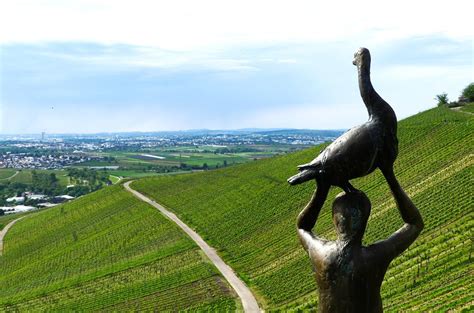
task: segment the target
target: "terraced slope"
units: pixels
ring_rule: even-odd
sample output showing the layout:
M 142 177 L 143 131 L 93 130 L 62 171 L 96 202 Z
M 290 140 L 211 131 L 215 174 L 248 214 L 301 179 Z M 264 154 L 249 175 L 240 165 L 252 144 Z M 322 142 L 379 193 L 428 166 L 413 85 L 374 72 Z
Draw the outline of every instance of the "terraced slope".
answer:
M 469 103 L 467 104 L 462 107 L 460 107 L 460 109 L 461 111 L 469 113 L 474 114 L 474 103 Z
M 158 311 L 175 310 L 234 310 L 241 306 L 234 293 L 212 265 L 206 261 L 199 249 L 177 226 L 163 217 L 156 209 L 138 200 L 119 186 L 113 186 L 81 198 L 67 204 L 32 214 L 19 221 L 10 229 L 5 238 L 4 255 L 0 257 L 0 311 L 81 311 L 154 310 Z
M 135 182 L 131 186 L 170 209 L 205 238 L 256 292 L 263 307 L 267 309 L 295 309 L 316 308 L 317 295 L 309 261 L 297 240 L 295 226 L 296 216 L 310 197 L 314 184 L 310 183 L 290 188 L 285 179 L 294 174 L 297 166 L 310 160 L 324 147 L 317 147 L 306 151 L 216 171 L 169 177 L 146 178 Z M 473 197 L 474 157 L 474 116 L 437 107 L 399 122 L 400 155 L 396 163 L 395 173 L 421 211 L 425 221 L 425 229 L 413 246 L 391 264 L 382 288 L 385 310 L 390 312 L 413 308 L 418 311 L 456 309 L 473 309 L 473 251 L 474 201 Z M 372 202 L 372 214 L 364 241 L 368 243 L 385 238 L 403 224 L 382 175 L 377 172 L 367 177 L 353 181 L 354 185 L 367 193 Z M 329 206 L 333 202 L 328 200 L 315 230 L 327 237 L 334 238 Z M 341 190 L 333 189 L 328 199 L 332 199 Z
M 7 215 L 4 215 L 0 216 L 0 231 L 3 230 L 4 226 L 5 228 L 7 224 L 13 220 L 14 220 L 23 215 L 24 214 L 11 214 Z

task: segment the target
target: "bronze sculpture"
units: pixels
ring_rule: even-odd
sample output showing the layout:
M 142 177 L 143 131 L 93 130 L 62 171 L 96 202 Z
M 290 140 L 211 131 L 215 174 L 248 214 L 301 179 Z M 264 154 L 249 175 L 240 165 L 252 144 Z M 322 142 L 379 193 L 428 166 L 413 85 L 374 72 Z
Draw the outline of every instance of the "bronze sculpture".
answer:
M 383 173 L 389 175 L 398 153 L 397 124 L 395 113 L 388 103 L 379 96 L 372 86 L 370 78 L 370 66 L 371 60 L 369 50 L 361 47 L 355 54 L 353 63 L 358 69 L 359 91 L 369 113 L 369 120 L 365 123 L 351 129 L 338 138 L 319 154 L 312 162 L 299 166 L 300 173 L 289 178 L 288 182 L 293 185 L 316 179 L 320 196 L 326 198 L 330 186 L 338 186 L 348 193 L 356 189 L 349 183 L 350 179 L 364 176 L 374 171 L 377 167 L 381 169 Z
M 393 164 L 398 152 L 398 141 L 396 135 L 396 119 L 393 110 L 375 91 L 370 82 L 370 55 L 368 49 L 362 48 L 355 54 L 354 64 L 358 66 L 360 91 L 370 117 L 368 122 L 347 132 L 330 145 L 312 162 L 300 167 L 301 172 L 287 180 L 293 185 L 315 178 L 317 183 L 317 188 L 310 201 L 299 215 L 297 221 L 298 236 L 312 263 L 319 291 L 319 312 L 383 312 L 380 294 L 380 288 L 386 271 L 391 261 L 405 250 L 417 237 L 423 228 L 423 220 L 418 210 L 400 186 L 393 172 Z M 370 213 L 371 203 L 364 193 L 356 189 L 349 183 L 350 179 L 368 174 L 377 168 L 381 169 L 395 199 L 401 216 L 405 223 L 400 229 L 387 239 L 368 246 L 362 246 L 362 240 Z M 338 195 L 333 204 L 332 215 L 338 238 L 335 242 L 319 237 L 312 232 L 331 185 L 339 186 L 345 191 Z

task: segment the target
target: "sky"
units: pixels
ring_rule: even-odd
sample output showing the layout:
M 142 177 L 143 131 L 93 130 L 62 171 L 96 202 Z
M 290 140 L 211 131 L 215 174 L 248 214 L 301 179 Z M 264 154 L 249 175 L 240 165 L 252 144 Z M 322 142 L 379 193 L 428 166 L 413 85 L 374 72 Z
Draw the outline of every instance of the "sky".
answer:
M 463 88 L 474 81 L 474 33 L 471 1 L 311 1 L 237 1 L 53 0 L 16 1 L 0 1 L 0 134 L 38 133 L 81 133 L 205 129 L 278 128 L 347 129 L 367 120 L 367 112 L 358 92 L 356 67 L 352 65 L 353 54 L 361 46 L 369 48 L 372 56 L 372 82 L 376 90 L 394 109 L 400 119 L 437 105 L 434 96 L 446 91 L 450 100 L 456 100 Z

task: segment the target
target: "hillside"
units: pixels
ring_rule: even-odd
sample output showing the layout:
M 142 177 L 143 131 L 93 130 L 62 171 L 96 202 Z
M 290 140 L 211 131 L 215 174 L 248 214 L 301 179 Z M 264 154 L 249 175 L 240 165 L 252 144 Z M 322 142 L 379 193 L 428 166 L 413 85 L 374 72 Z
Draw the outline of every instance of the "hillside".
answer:
M 146 178 L 133 183 L 132 187 L 166 206 L 204 237 L 254 290 L 265 309 L 294 309 L 314 308 L 317 304 L 317 294 L 310 263 L 296 237 L 295 220 L 298 213 L 309 199 L 314 187 L 313 182 L 291 188 L 285 180 L 295 173 L 297 165 L 310 161 L 323 147 L 316 148 L 226 169 L 178 176 Z M 385 311 L 397 311 L 411 308 L 418 311 L 472 308 L 473 290 L 469 287 L 474 284 L 472 260 L 472 230 L 474 225 L 473 198 L 472 194 L 474 167 L 474 117 L 470 114 L 437 107 L 399 122 L 400 153 L 395 165 L 395 172 L 402 185 L 419 208 L 425 220 L 425 229 L 411 248 L 391 264 L 382 287 L 382 294 Z M 378 171 L 368 176 L 353 181 L 354 186 L 366 192 L 372 202 L 372 212 L 364 242 L 369 243 L 385 238 L 403 224 L 382 175 Z M 341 191 L 334 188 L 330 194 L 315 231 L 334 239 L 329 207 L 334 196 Z
M 7 234 L 4 243 L 4 255 L 0 257 L 0 311 L 112 311 L 151 310 L 161 311 L 174 309 L 191 311 L 204 309 L 223 310 L 234 310 L 241 306 L 234 293 L 212 265 L 206 260 L 197 246 L 174 224 L 165 218 L 154 208 L 138 200 L 120 186 L 112 186 L 83 197 L 67 204 L 31 214 L 15 224 Z

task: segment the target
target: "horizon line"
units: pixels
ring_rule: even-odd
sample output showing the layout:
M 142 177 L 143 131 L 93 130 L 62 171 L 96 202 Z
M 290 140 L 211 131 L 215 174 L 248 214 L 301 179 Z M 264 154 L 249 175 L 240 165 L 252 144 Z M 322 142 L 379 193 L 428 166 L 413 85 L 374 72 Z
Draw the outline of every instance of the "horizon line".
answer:
M 248 128 L 226 129 L 215 129 L 200 128 L 196 129 L 167 130 L 147 131 L 117 131 L 95 132 L 86 133 L 76 132 L 66 133 L 54 132 L 50 133 L 48 132 L 44 132 L 45 135 L 52 135 L 57 136 L 64 135 L 95 135 L 128 134 L 139 134 L 162 133 L 179 133 L 202 132 L 248 132 L 271 131 L 280 131 L 284 130 L 289 131 L 345 131 L 349 128 L 325 129 L 297 128 Z M 0 137 L 3 136 L 41 136 L 43 132 L 37 132 L 33 133 L 0 133 Z

